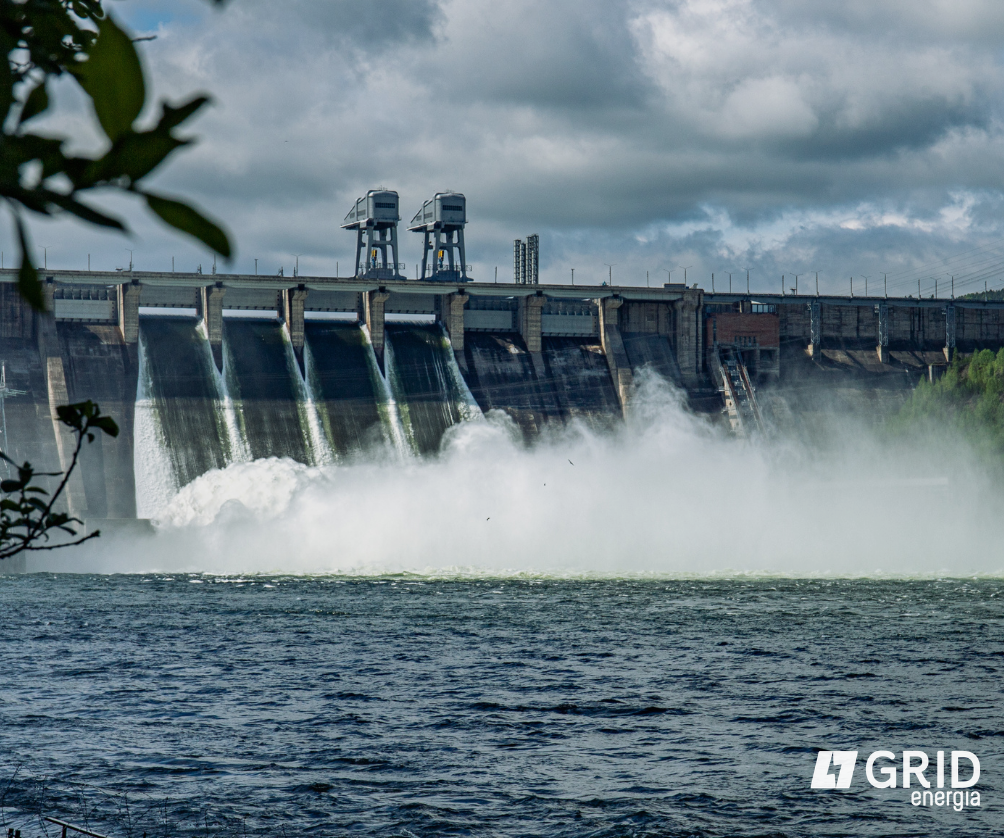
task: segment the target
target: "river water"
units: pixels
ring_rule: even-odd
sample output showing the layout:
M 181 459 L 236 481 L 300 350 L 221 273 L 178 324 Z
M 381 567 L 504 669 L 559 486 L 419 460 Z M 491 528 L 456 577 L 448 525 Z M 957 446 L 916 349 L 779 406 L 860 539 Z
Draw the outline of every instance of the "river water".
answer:
M 851 580 L 744 578 L 690 580 L 289 576 L 36 574 L 0 577 L 0 821 L 28 838 L 44 834 L 38 816 L 52 814 L 112 836 L 372 835 L 403 836 L 659 836 L 988 835 L 1001 833 L 1004 635 L 1004 580 Z M 912 806 L 909 789 L 873 789 L 864 779 L 864 758 L 875 750 L 972 751 L 981 761 L 979 808 Z M 810 789 L 817 749 L 860 751 L 853 785 L 847 791 Z

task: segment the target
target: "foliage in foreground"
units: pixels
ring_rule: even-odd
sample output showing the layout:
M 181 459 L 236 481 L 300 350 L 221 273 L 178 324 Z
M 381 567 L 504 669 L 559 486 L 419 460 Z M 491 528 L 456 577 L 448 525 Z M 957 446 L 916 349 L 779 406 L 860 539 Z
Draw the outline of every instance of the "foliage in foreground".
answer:
M 96 431 L 116 438 L 120 429 L 110 417 L 102 415 L 98 406 L 89 400 L 81 403 L 59 406 L 57 412 L 60 422 L 68 427 L 77 438 L 70 463 L 65 473 L 36 472 L 28 461 L 18 467 L 6 454 L 0 452 L 0 458 L 17 468 L 18 477 L 0 481 L 0 561 L 26 551 L 43 551 L 78 545 L 100 535 L 100 529 L 82 536 L 78 528 L 84 523 L 66 512 L 55 511 L 77 464 L 84 441 L 93 443 Z M 35 483 L 38 477 L 61 477 L 52 494 Z
M 1004 455 L 1004 347 L 996 353 L 985 349 L 970 355 L 956 354 L 943 376 L 933 383 L 923 379 L 892 423 L 892 430 L 902 433 L 912 430 L 943 433 L 947 431 L 959 433 L 979 448 Z
M 83 222 L 127 232 L 124 222 L 83 198 L 111 190 L 138 196 L 163 222 L 195 238 L 228 259 L 232 253 L 228 238 L 221 228 L 187 203 L 149 191 L 143 182 L 173 151 L 192 142 L 174 132 L 209 101 L 201 94 L 176 107 L 162 101 L 158 121 L 150 128 L 138 128 L 137 122 L 148 100 L 141 60 L 131 36 L 119 26 L 98 0 L 0 0 L 0 46 L 7 57 L 7 74 L 0 72 L 0 200 L 13 214 L 20 252 L 19 291 L 36 310 L 44 311 L 44 296 L 32 258 L 24 216 L 26 212 L 49 216 L 68 212 Z M 67 154 L 63 149 L 69 138 L 35 132 L 28 124 L 50 110 L 49 84 L 57 77 L 70 77 L 91 102 L 96 120 L 107 141 L 104 153 L 94 157 Z

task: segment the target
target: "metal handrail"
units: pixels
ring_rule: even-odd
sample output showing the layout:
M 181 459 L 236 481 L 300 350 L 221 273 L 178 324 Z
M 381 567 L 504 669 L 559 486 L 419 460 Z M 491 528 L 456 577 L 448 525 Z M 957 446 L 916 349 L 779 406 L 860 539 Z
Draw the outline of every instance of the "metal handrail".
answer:
M 67 830 L 71 830 L 77 833 L 94 838 L 106 838 L 108 837 L 88 829 L 74 825 L 52 817 L 46 816 L 44 820 L 59 826 L 62 828 L 62 838 L 67 838 Z
M 764 431 L 764 424 L 752 385 L 749 379 L 746 367 L 739 356 L 737 363 L 740 375 L 743 381 L 749 403 L 759 430 L 762 434 Z
M 715 355 L 718 365 L 718 369 L 721 376 L 724 388 L 726 389 L 732 402 L 736 420 L 740 430 L 745 433 L 744 422 L 737 395 L 725 364 L 722 360 L 721 355 L 721 346 L 717 346 Z

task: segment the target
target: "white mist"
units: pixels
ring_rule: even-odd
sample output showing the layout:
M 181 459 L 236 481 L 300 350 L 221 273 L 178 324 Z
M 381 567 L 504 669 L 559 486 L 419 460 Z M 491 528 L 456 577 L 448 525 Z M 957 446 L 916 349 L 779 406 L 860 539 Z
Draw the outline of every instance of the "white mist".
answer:
M 1001 573 L 1001 489 L 962 448 L 933 452 L 928 441 L 912 446 L 884 445 L 860 430 L 850 430 L 822 452 L 793 442 L 753 444 L 731 438 L 683 408 L 680 394 L 655 376 L 642 375 L 631 418 L 616 432 L 601 435 L 577 423 L 526 449 L 509 417 L 497 411 L 449 430 L 439 458 L 402 458 L 392 449 L 363 462 L 314 468 L 276 459 L 237 464 L 205 475 L 177 493 L 161 515 L 156 536 L 132 540 L 109 538 L 76 552 L 35 561 L 33 567 L 80 571 L 342 574 L 518 574 L 570 576 L 699 576 L 711 574 L 860 575 L 960 575 Z

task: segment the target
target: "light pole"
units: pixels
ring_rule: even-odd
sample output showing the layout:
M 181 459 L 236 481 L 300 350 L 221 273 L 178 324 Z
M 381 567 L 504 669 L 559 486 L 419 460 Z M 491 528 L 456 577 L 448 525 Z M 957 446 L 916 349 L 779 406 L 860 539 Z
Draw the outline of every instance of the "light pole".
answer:
M 616 265 L 616 263 L 612 264 L 608 263 L 603 263 L 608 266 L 609 272 L 609 280 L 608 284 L 612 287 L 612 267 Z
M 678 268 L 682 268 L 684 270 L 685 274 L 685 278 L 684 282 L 685 288 L 687 285 L 687 272 L 688 268 L 693 266 L 678 266 Z
M 571 283 L 574 287 L 574 277 L 575 267 L 571 268 Z
M 123 248 L 130 253 L 129 272 L 133 272 L 133 258 L 134 250 L 127 248 Z
M 663 271 L 667 273 L 667 284 L 671 284 L 671 271 L 668 269 L 662 269 Z
M 795 275 L 795 280 L 794 293 L 797 297 L 798 294 L 798 281 L 799 275 Z
M 869 276 L 862 275 L 862 277 L 865 281 L 865 297 L 868 297 L 868 281 L 871 277 Z
M 43 268 L 47 270 L 47 246 L 38 245 L 43 251 Z

